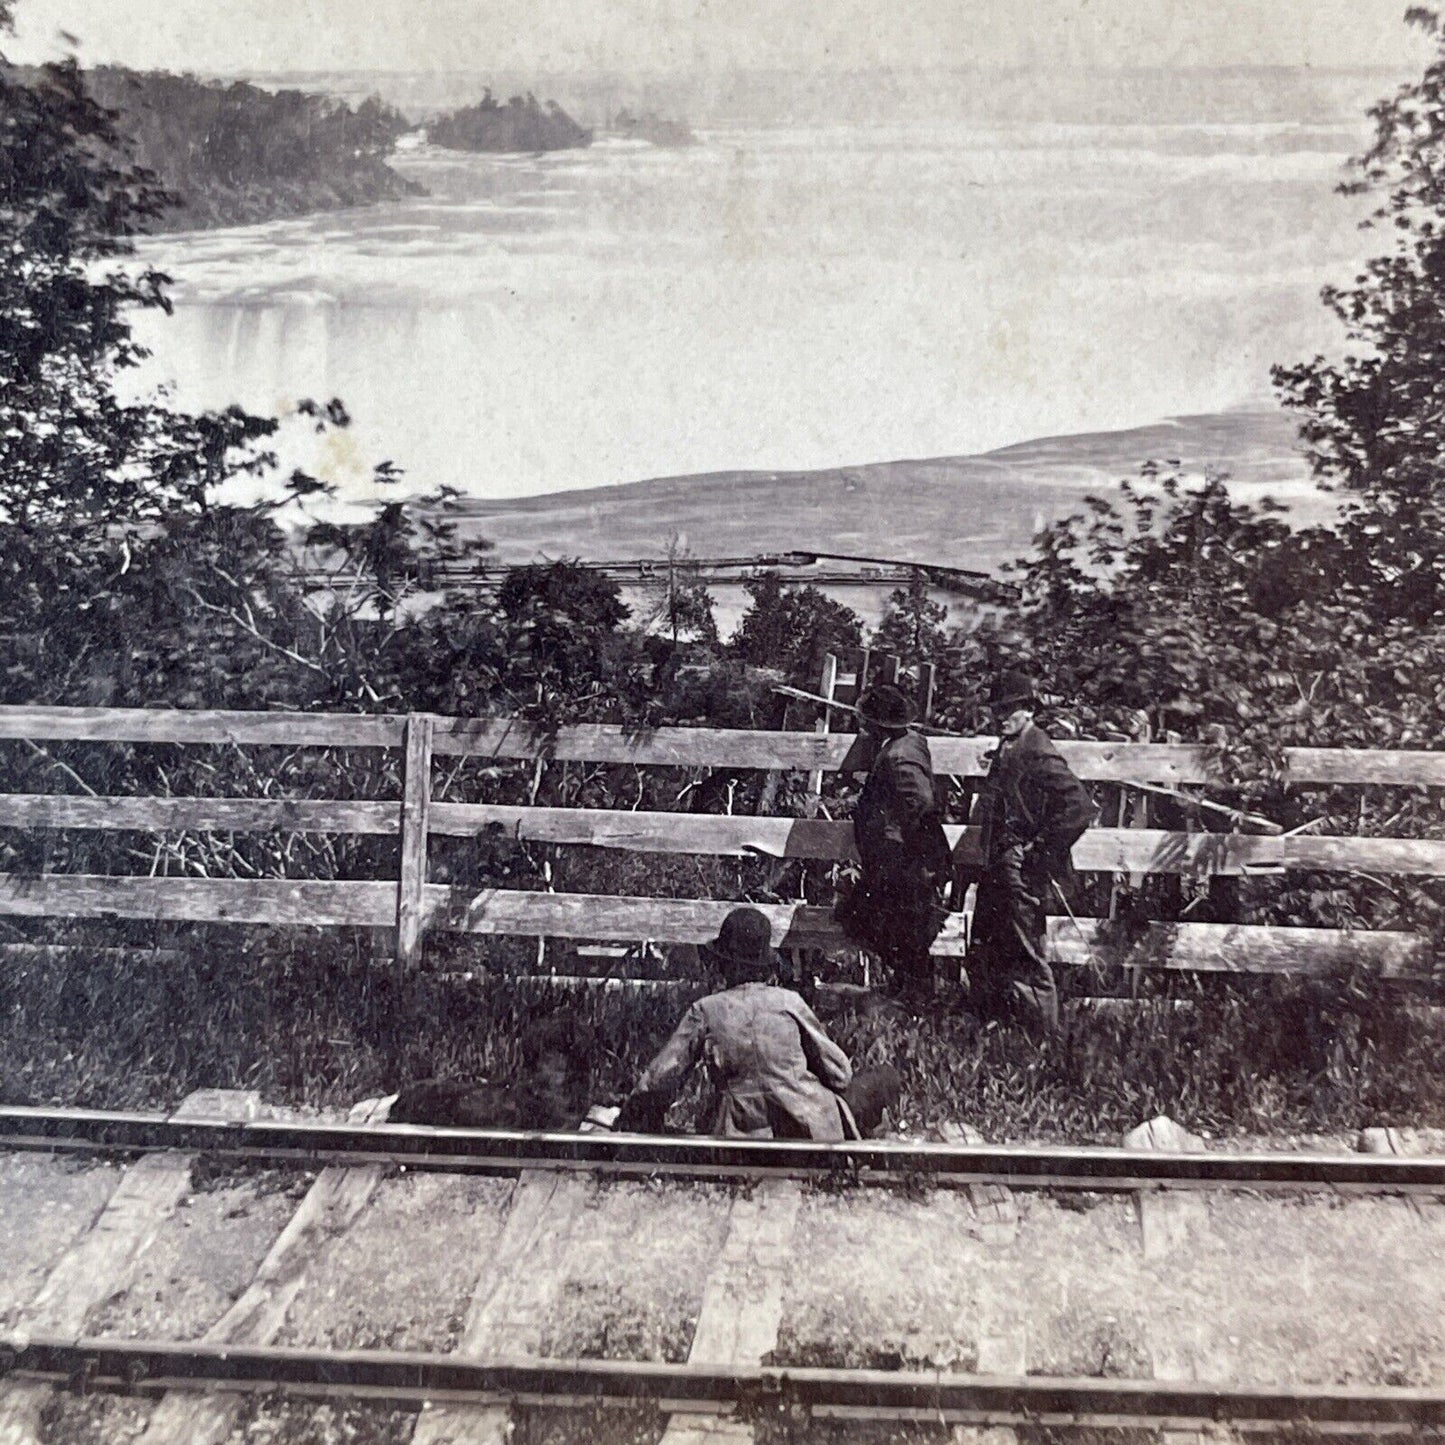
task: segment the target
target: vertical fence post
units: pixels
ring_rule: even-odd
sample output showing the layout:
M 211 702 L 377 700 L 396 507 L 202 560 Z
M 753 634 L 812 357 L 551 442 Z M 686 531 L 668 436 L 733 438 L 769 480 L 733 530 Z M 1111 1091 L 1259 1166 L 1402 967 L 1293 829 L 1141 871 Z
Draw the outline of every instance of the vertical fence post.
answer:
M 919 664 L 916 697 L 919 721 L 925 722 L 930 718 L 934 697 L 936 672 L 935 663 L 925 662 Z
M 434 717 L 429 714 L 410 714 L 406 718 L 400 839 L 400 869 L 397 902 L 397 939 L 396 962 L 408 968 L 420 960 L 423 927 L 424 888 L 426 884 L 431 770 Z
M 839 670 L 839 658 L 829 652 L 824 659 L 819 686 L 819 695 L 831 701 L 835 699 Z M 821 807 L 821 794 L 824 776 L 823 769 L 816 769 L 809 773 L 805 812 L 808 817 L 816 817 Z M 831 709 L 824 706 L 814 728 L 815 734 L 826 735 L 831 731 Z
M 1121 785 L 1118 789 L 1117 824 L 1118 828 L 1145 829 L 1151 826 L 1150 796 Z M 1111 882 L 1108 917 L 1113 920 L 1118 918 L 1125 889 L 1133 899 L 1143 890 L 1148 880 L 1148 873 L 1114 874 Z M 1141 710 L 1131 718 L 1128 728 L 1130 742 L 1145 744 L 1152 740 L 1152 726 L 1147 714 Z M 1143 970 L 1131 967 L 1128 979 L 1131 997 L 1139 997 L 1143 982 Z

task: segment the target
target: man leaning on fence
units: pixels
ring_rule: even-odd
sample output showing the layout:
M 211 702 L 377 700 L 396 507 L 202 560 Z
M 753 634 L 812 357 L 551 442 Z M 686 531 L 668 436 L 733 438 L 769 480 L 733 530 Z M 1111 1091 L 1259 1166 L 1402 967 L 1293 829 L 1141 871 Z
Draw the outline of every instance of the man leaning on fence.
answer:
M 873 951 L 893 970 L 894 982 L 905 1002 L 921 1005 L 933 995 L 934 977 L 930 948 L 946 917 L 942 899 L 950 871 L 950 855 L 935 794 L 934 778 L 927 741 L 910 727 L 915 711 L 912 703 L 896 686 L 887 683 L 870 689 L 858 700 L 857 713 L 873 749 L 869 771 L 854 812 L 854 837 L 862 874 L 852 891 L 840 900 L 834 914 L 850 936 Z
M 982 871 L 975 906 L 968 957 L 971 1002 L 986 1017 L 1016 1020 L 1050 1035 L 1058 1030 L 1059 1008 L 1054 976 L 1044 953 L 1047 906 L 1071 876 L 1071 848 L 1097 815 L 1088 792 L 1034 719 L 1038 701 L 1033 683 L 1023 672 L 1005 671 L 994 681 L 989 704 L 1001 739 L 980 797 Z

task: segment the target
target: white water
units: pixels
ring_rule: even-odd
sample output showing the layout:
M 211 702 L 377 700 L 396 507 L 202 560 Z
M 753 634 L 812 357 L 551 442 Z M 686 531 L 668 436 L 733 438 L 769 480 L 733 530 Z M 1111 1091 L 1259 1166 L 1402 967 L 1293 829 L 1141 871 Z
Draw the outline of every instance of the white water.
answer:
M 407 470 L 407 491 L 447 483 L 484 497 L 526 494 L 728 468 L 795 469 L 909 456 L 968 454 L 1034 436 L 1124 427 L 1268 398 L 1268 366 L 1338 344 L 1316 296 L 1324 280 L 1346 280 L 1372 241 L 1354 229 L 1360 205 L 1332 195 L 1342 161 L 1363 139 L 1364 123 L 1343 108 L 1337 120 L 1275 118 L 1238 123 L 786 125 L 708 129 L 697 148 L 672 151 L 614 141 L 538 158 L 499 158 L 420 150 L 399 162 L 431 195 L 367 210 L 146 242 L 145 255 L 177 278 L 177 315 L 144 321 L 156 358 L 149 377 L 169 379 L 182 403 L 286 410 L 298 396 L 343 397 L 357 424 L 319 463 L 357 497 L 372 462 L 388 457 Z

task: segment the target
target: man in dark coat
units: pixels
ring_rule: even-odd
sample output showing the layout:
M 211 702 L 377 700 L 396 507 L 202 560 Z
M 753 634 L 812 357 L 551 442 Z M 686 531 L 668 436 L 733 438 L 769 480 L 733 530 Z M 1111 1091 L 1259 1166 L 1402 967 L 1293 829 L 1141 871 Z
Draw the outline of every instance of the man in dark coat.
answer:
M 995 681 L 989 703 L 1001 738 L 980 798 L 982 872 L 976 900 L 969 953 L 971 992 L 975 1006 L 986 1016 L 1017 1019 L 1046 1034 L 1058 1031 L 1059 1011 L 1054 976 L 1043 951 L 1048 897 L 1071 876 L 1071 847 L 1094 820 L 1097 812 L 1087 791 L 1034 720 L 1037 700 L 1033 682 L 1021 672 L 1005 671 Z
M 934 977 L 930 948 L 946 917 L 942 895 L 950 870 L 949 851 L 936 800 L 931 758 L 926 740 L 908 727 L 914 716 L 913 704 L 897 687 L 885 684 L 866 691 L 856 709 L 872 751 L 869 772 L 854 812 L 854 836 L 862 876 L 850 895 L 840 902 L 835 914 L 849 934 L 874 952 L 893 970 L 895 982 L 906 1001 L 921 1004 L 933 995 Z

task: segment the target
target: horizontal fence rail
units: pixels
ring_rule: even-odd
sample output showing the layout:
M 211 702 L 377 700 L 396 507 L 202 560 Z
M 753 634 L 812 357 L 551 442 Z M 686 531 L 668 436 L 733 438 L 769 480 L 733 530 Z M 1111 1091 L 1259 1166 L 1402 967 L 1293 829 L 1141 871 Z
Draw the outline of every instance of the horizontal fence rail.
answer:
M 668 727 L 640 731 L 607 725 L 575 725 L 552 730 L 511 719 L 436 718 L 433 746 L 436 755 L 521 760 L 538 759 L 643 765 L 836 772 L 854 740 L 853 735 Z M 407 727 L 404 715 L 351 715 L 275 712 L 25 707 L 0 707 L 0 739 L 99 741 L 149 743 L 400 748 Z M 1059 740 L 1057 747 L 1079 776 L 1087 781 L 1171 784 L 1217 784 L 1225 779 L 1215 750 L 1203 745 L 1099 742 Z M 1293 784 L 1445 787 L 1445 751 L 1285 748 L 1283 781 Z M 982 777 L 996 737 L 929 738 L 936 772 L 959 777 Z
M 1430 940 L 1412 933 L 1238 924 L 1152 923 L 1124 930 L 1100 918 L 1053 917 L 1048 921 L 1047 949 L 1059 964 L 1238 973 L 1289 973 L 1325 976 L 1356 967 L 1393 979 L 1425 979 L 1433 976 Z M 397 887 L 392 883 L 174 878 L 130 878 L 90 875 L 0 876 L 0 916 L 41 918 L 55 916 L 302 926 L 388 927 L 395 923 Z M 478 935 L 702 944 L 715 938 L 732 901 L 468 889 L 428 883 L 422 893 L 422 921 L 428 930 Z M 829 909 L 805 904 L 756 904 L 771 922 L 776 948 L 842 948 L 849 942 Z M 942 957 L 960 957 L 966 952 L 962 915 L 952 914 L 932 951 Z
M 851 822 L 802 818 L 539 807 L 430 801 L 427 826 L 430 835 L 474 838 L 490 832 L 525 842 L 588 846 L 651 853 L 857 861 Z M 1121 828 L 1093 828 L 1076 845 L 1072 856 L 1079 871 L 1156 873 L 1189 876 L 1240 876 L 1281 870 L 1366 870 L 1402 875 L 1445 877 L 1445 840 L 1344 837 L 1302 834 L 1286 837 Z M 155 832 L 195 831 L 308 832 L 395 837 L 401 833 L 401 813 L 395 802 L 184 797 L 107 797 L 43 794 L 0 794 L 0 827 Z M 944 828 L 958 863 L 980 865 L 979 828 L 953 824 Z
M 569 761 L 663 767 L 836 771 L 854 742 L 852 735 L 668 727 L 643 732 L 596 724 L 549 730 L 518 720 L 290 713 L 0 707 L 0 738 L 157 744 L 394 749 L 401 752 L 400 800 L 155 797 L 0 793 L 0 828 L 178 833 L 314 833 L 399 839 L 399 877 L 383 882 L 44 874 L 0 876 L 0 915 L 396 928 L 400 960 L 415 961 L 426 931 L 499 936 L 698 943 L 712 939 L 731 904 L 725 901 L 457 888 L 427 882 L 428 838 L 447 837 L 612 849 L 635 853 L 847 862 L 856 858 L 851 823 L 826 819 L 446 802 L 431 797 L 432 766 L 437 757 Z M 1434 969 L 1430 941 L 1412 933 L 1210 923 L 1154 923 L 1125 929 L 1105 919 L 1069 917 L 1051 919 L 1047 944 L 1054 961 L 1067 965 L 1325 975 L 1358 966 L 1387 978 L 1428 979 Z M 1079 870 L 1125 876 L 1250 877 L 1311 871 L 1445 878 L 1445 840 L 1175 831 L 1136 826 L 1091 828 L 1073 851 Z M 1058 746 L 1080 776 L 1100 783 L 1180 786 L 1222 781 L 1217 751 L 1197 745 L 1065 741 Z M 1445 752 L 1286 749 L 1286 779 L 1299 785 L 1445 786 Z M 800 904 L 767 906 L 776 946 L 834 949 L 848 942 L 827 910 Z M 938 773 L 976 777 L 985 771 L 995 738 L 933 738 L 929 742 Z M 958 865 L 979 864 L 978 829 L 954 823 L 946 829 Z M 934 948 L 943 957 L 965 952 L 964 919 L 954 914 Z

